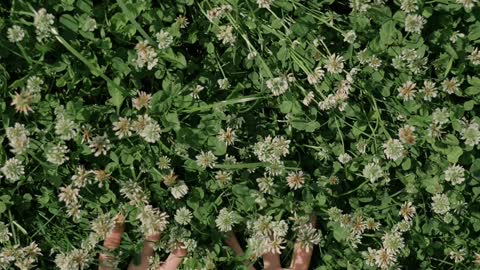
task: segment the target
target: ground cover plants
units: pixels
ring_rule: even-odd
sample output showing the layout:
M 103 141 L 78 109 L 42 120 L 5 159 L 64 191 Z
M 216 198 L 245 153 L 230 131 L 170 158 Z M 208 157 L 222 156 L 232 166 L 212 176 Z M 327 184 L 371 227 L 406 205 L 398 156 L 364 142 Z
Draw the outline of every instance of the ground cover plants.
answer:
M 345 1 L 323 0 L 107 0 L 9 0 L 0 2 L 0 184 L 0 269 L 97 269 L 101 244 L 120 213 L 124 215 L 127 229 L 121 246 L 116 252 L 118 269 L 125 269 L 132 256 L 141 248 L 142 239 L 153 232 L 163 232 L 154 261 L 160 262 L 178 241 L 189 251 L 181 269 L 243 269 L 242 260 L 224 245 L 227 233 L 233 230 L 246 248 L 246 258 L 253 262 L 267 250 L 290 255 L 295 240 L 314 250 L 311 269 L 472 269 L 480 267 L 480 109 L 480 5 L 478 0 L 355 0 Z M 317 229 L 307 225 L 311 216 L 317 216 Z

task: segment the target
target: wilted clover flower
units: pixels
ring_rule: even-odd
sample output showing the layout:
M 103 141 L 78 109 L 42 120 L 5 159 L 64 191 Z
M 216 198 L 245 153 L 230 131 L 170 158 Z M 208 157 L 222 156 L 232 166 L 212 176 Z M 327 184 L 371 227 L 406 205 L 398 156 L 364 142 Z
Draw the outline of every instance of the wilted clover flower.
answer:
M 318 230 L 314 228 L 312 224 L 305 224 L 304 226 L 300 226 L 300 227 L 296 229 L 297 235 L 297 241 L 302 249 L 304 249 L 308 252 L 312 249 L 314 245 L 316 245 L 320 244 L 322 235 L 321 231 Z
M 23 90 L 19 93 L 15 92 L 15 95 L 12 96 L 12 100 L 11 105 L 14 106 L 16 111 L 28 115 L 28 113 L 33 111 L 32 107 L 31 106 L 33 102 L 33 96 L 31 92 L 29 91 Z
M 397 256 L 392 252 L 385 248 L 383 248 L 375 251 L 375 265 L 380 268 L 383 269 L 387 269 L 392 266 L 396 264 L 397 260 Z
M 163 29 L 159 31 L 161 32 L 156 33 L 155 37 L 156 37 L 159 49 L 162 50 L 169 48 L 173 42 L 173 38 L 169 32 L 163 30 Z
M 0 171 L 3 173 L 7 180 L 8 180 L 12 183 L 13 183 L 20 179 L 24 174 L 24 166 L 21 161 L 15 158 L 10 158 L 4 163 L 3 167 L 0 168 Z
M 385 143 L 383 144 L 384 152 L 385 156 L 389 159 L 394 160 L 394 161 L 403 157 L 404 148 L 400 141 L 396 139 L 390 139 Z
M 451 182 L 454 185 L 460 184 L 464 182 L 465 180 L 465 175 L 464 177 L 465 171 L 465 170 L 462 166 L 458 165 L 450 165 L 444 172 L 445 179 L 447 182 Z
M 320 82 L 324 77 L 324 70 L 320 67 L 316 67 L 313 73 L 308 74 L 307 79 L 307 81 L 310 83 L 308 84 L 314 85 Z M 312 92 L 311 92 L 312 94 L 314 93 Z M 308 103 L 310 103 L 309 101 Z
M 409 221 L 414 217 L 416 213 L 416 209 L 409 200 L 408 202 L 404 202 L 404 203 L 401 207 L 399 213 L 403 218 L 404 220 Z
M 462 128 L 460 132 L 462 140 L 464 140 L 466 145 L 472 146 L 472 147 L 480 143 L 480 125 L 474 122 L 470 122 L 472 123 L 467 124 Z
M 227 232 L 232 230 L 233 226 L 239 222 L 239 218 L 238 214 L 234 211 L 230 211 L 226 208 L 222 208 L 219 213 L 215 221 L 216 225 L 219 230 L 223 232 Z
M 267 88 L 272 91 L 273 96 L 278 96 L 283 94 L 287 91 L 289 87 L 287 79 L 284 77 L 275 77 L 277 78 L 270 79 L 266 81 Z
M 198 166 L 204 169 L 209 168 L 214 168 L 217 158 L 213 153 L 212 151 L 204 152 L 202 150 L 200 154 L 196 156 L 196 162 Z
M 465 259 L 466 253 L 465 249 L 459 249 L 461 250 L 450 251 L 449 254 L 450 259 L 455 260 L 453 261 L 457 264 L 463 262 Z
M 157 165 L 159 169 L 164 170 L 170 169 L 170 165 L 171 159 L 169 157 L 165 156 L 160 156 L 158 160 Z
M 150 106 L 150 102 L 152 95 L 147 93 L 143 91 L 139 91 L 138 94 L 138 96 L 136 98 L 132 99 L 132 105 L 135 109 L 140 110 L 143 108 L 149 108 Z
M 448 197 L 444 194 L 440 194 L 442 193 L 438 194 L 437 194 L 432 197 L 432 208 L 433 212 L 437 213 L 442 215 L 447 213 L 450 209 L 450 202 Z
M 185 225 L 189 224 L 193 216 L 192 215 L 191 211 L 185 207 L 183 207 L 178 209 L 177 209 L 175 214 L 174 219 L 178 224 Z
M 91 171 L 87 171 L 83 166 L 78 166 L 75 174 L 71 177 L 73 185 L 77 187 L 83 187 L 87 185 L 90 181 L 89 176 L 90 176 L 92 172 Z
M 368 163 L 364 168 L 362 172 L 363 176 L 367 179 L 372 183 L 376 182 L 375 181 L 383 176 L 383 171 L 381 167 L 376 163 Z
M 404 101 L 408 101 L 413 100 L 416 94 L 416 89 L 415 91 L 416 84 L 411 81 L 406 81 L 402 86 L 398 88 L 399 93 L 398 96 L 402 98 Z
M 298 171 L 300 172 L 290 172 L 288 176 L 287 177 L 287 183 L 290 188 L 294 190 L 296 190 L 300 188 L 304 185 L 305 180 L 303 171 Z
M 53 29 L 54 19 L 55 19 L 54 15 L 47 13 L 46 9 L 44 8 L 39 9 L 41 10 L 35 11 L 34 21 L 34 25 L 36 29 L 36 33 L 37 37 L 36 37 L 39 42 L 43 42 L 43 40 L 49 38 L 51 35 Z

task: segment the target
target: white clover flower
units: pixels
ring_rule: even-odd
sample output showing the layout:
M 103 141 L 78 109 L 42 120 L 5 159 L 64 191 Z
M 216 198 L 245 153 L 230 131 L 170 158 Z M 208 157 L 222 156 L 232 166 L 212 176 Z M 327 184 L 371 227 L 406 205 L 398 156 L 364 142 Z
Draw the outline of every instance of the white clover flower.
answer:
M 362 172 L 363 176 L 367 179 L 372 183 L 376 182 L 375 181 L 383 176 L 383 171 L 381 167 L 376 163 L 368 163 L 364 168 Z
M 480 143 L 480 125 L 474 122 L 472 122 L 463 128 L 462 128 L 460 132 L 462 140 L 464 140 L 466 145 L 472 146 L 472 147 Z
M 62 165 L 65 161 L 69 160 L 69 157 L 65 155 L 70 151 L 66 145 L 58 144 L 59 145 L 54 145 L 54 146 L 47 150 L 46 155 L 47 161 L 48 161 L 56 165 Z
M 62 115 L 58 115 L 56 119 L 55 128 L 55 134 L 59 136 L 60 139 L 67 141 L 73 139 L 77 134 L 79 126 L 73 121 L 69 119 Z
M 479 48 L 474 48 L 474 49 L 467 58 L 467 59 L 471 61 L 473 65 L 478 66 L 476 65 L 480 65 L 480 52 Z
M 132 105 L 135 109 L 140 110 L 143 108 L 149 108 L 152 95 L 147 93 L 143 91 L 139 91 L 138 94 L 138 96 L 136 98 L 132 99 Z
M 86 169 L 82 166 L 78 166 L 75 174 L 71 178 L 72 181 L 74 186 L 81 188 L 81 187 L 85 187 L 90 181 L 89 176 L 90 176 L 92 172 L 90 171 L 84 170 Z
M 143 189 L 138 183 L 131 180 L 124 182 L 121 186 L 120 193 L 121 195 L 129 200 L 129 204 L 132 205 L 148 204 L 148 199 Z
M 222 41 L 222 44 L 227 45 L 233 46 L 235 44 L 236 40 L 236 38 L 233 33 L 233 27 L 230 25 L 224 25 L 219 27 L 219 32 L 217 35 L 218 40 Z
M 434 82 L 430 81 L 426 80 L 428 81 L 424 81 L 424 85 L 423 86 L 420 90 L 419 92 L 423 95 L 423 99 L 426 101 L 431 101 L 433 97 L 434 98 L 437 97 L 437 90 Z
M 72 187 L 74 186 L 72 185 L 67 185 L 69 186 L 62 187 L 60 188 L 60 192 L 58 196 L 60 202 L 64 202 L 67 206 L 71 205 L 75 205 L 78 204 L 78 198 L 81 196 L 79 195 L 80 189 Z
M 432 120 L 433 123 L 435 124 L 442 125 L 448 123 L 449 119 L 449 113 L 447 108 L 443 107 L 444 108 L 436 108 L 434 112 L 431 114 Z
M 90 227 L 94 233 L 94 238 L 100 240 L 104 240 L 110 232 L 114 229 L 115 225 L 115 220 L 108 213 L 106 214 L 102 214 L 96 217 L 96 219 L 91 222 Z
M 320 82 L 324 77 L 325 72 L 324 71 L 321 67 L 317 67 L 313 72 L 313 73 L 308 74 L 307 79 L 307 81 L 310 83 L 308 84 L 314 85 Z
M 271 136 L 267 136 L 253 146 L 254 153 L 260 161 L 264 162 L 268 162 L 274 164 L 278 164 L 283 156 L 284 157 L 289 153 L 289 149 L 290 141 L 283 138 L 283 136 L 277 136 L 273 139 Z
M 158 33 L 157 32 L 155 36 L 156 38 L 158 43 L 158 47 L 161 51 L 162 50 L 169 48 L 173 42 L 173 38 L 169 32 L 163 30 L 163 29 Z
M 462 184 L 465 180 L 465 170 L 462 166 L 458 165 L 450 165 L 444 172 L 445 179 L 447 182 L 451 182 L 454 185 Z
M 257 0 L 257 5 L 258 3 L 259 8 L 264 8 L 269 9 L 271 4 L 272 4 L 274 0 Z
M 403 238 L 399 232 L 386 232 L 382 237 L 382 244 L 385 249 L 394 254 L 400 253 L 398 252 L 405 247 L 404 241 Z
M 404 11 L 406 13 L 413 13 L 417 11 L 418 9 L 417 0 L 402 0 L 400 9 Z
M 272 194 L 273 193 L 274 183 L 273 178 L 266 176 L 259 178 L 256 179 L 260 192 L 268 194 Z
M 460 85 L 455 77 L 450 79 L 445 79 L 442 83 L 442 87 L 443 91 L 449 94 L 453 94 L 459 91 L 459 87 Z
M 401 142 L 397 139 L 390 139 L 385 143 L 383 144 L 384 152 L 384 153 L 387 158 L 395 161 L 403 157 L 404 153 L 404 147 Z
M 186 185 L 184 181 L 180 180 L 177 184 L 169 188 L 172 195 L 175 199 L 180 199 L 182 198 L 188 193 L 189 189 L 187 185 Z
M 215 175 L 215 178 L 218 183 L 223 187 L 227 186 L 231 182 L 232 178 L 232 174 L 231 172 L 223 171 L 217 171 Z
M 314 97 L 315 97 L 313 92 L 311 90 L 304 98 L 302 102 L 305 106 L 309 106 L 312 101 L 313 101 Z
M 43 42 L 43 40 L 48 39 L 51 35 L 53 30 L 54 30 L 53 26 L 55 17 L 51 14 L 47 13 L 46 8 L 42 8 L 35 12 L 34 21 L 34 25 L 36 29 L 36 37 L 39 42 Z
M 10 238 L 12 235 L 9 231 L 8 227 L 5 223 L 0 221 L 0 243 L 3 243 L 1 244 L 8 242 Z
M 233 225 L 237 224 L 239 222 L 239 218 L 237 214 L 233 211 L 229 211 L 228 209 L 224 208 L 222 208 L 219 213 L 215 221 L 217 228 L 222 232 L 227 232 L 232 230 L 233 229 Z
M 407 32 L 411 32 L 421 34 L 421 32 L 425 23 L 426 23 L 426 19 L 423 16 L 415 14 L 408 14 L 405 19 L 405 31 Z
M 141 210 L 137 217 L 141 223 L 140 229 L 145 237 L 162 232 L 165 230 L 168 223 L 168 218 L 169 216 L 165 213 L 156 208 L 154 208 L 150 205 L 145 205 Z
M 14 127 L 7 127 L 6 130 L 6 135 L 9 141 L 9 145 L 12 147 L 11 152 L 15 154 L 21 154 L 25 153 L 28 147 L 30 140 L 28 136 L 30 135 L 29 131 L 26 129 L 24 125 L 16 122 Z
M 147 40 L 143 40 L 145 41 L 141 41 L 135 46 L 136 54 L 137 52 L 137 57 L 134 62 L 134 66 L 138 69 L 142 68 L 146 65 L 147 66 L 147 70 L 152 70 L 158 63 L 158 55 L 155 51 L 153 47 L 149 45 Z
M 415 91 L 416 84 L 411 81 L 407 81 L 400 87 L 398 89 L 399 94 L 397 95 L 400 97 L 405 101 L 408 101 L 413 100 L 416 94 L 416 89 Z
M 383 269 L 387 269 L 392 266 L 396 264 L 397 260 L 397 256 L 392 252 L 385 248 L 384 248 L 377 250 L 375 256 L 375 265 L 380 268 Z
M 180 207 L 182 208 L 177 209 L 175 214 L 174 219 L 178 224 L 185 225 L 189 224 L 193 216 L 191 211 L 185 207 Z
M 39 93 L 42 91 L 44 82 L 43 79 L 37 76 L 30 76 L 27 81 L 26 90 L 30 91 L 32 93 Z
M 220 89 L 225 90 L 229 88 L 230 88 L 231 85 L 230 84 L 229 80 L 226 78 L 222 78 L 224 79 L 219 79 L 217 80 L 217 84 L 218 84 Z
M 236 135 L 235 130 L 229 127 L 227 127 L 226 130 L 222 129 L 219 132 L 217 136 L 217 138 L 228 146 L 231 145 L 233 145 L 236 139 Z
M 89 146 L 92 151 L 94 154 L 94 156 L 107 155 L 108 150 L 110 150 L 112 146 L 106 134 L 102 135 L 103 136 L 98 135 L 92 138 L 89 142 Z
M 457 264 L 463 262 L 465 259 L 466 253 L 465 249 L 461 249 L 457 251 L 450 251 L 449 254 L 450 259 L 455 260 L 453 261 Z
M 124 138 L 125 137 L 130 137 L 132 134 L 133 127 L 131 121 L 131 119 L 129 118 L 120 117 L 117 121 L 113 123 L 113 128 L 111 128 L 115 131 L 115 135 L 120 139 Z
M 337 74 L 343 71 L 344 67 L 344 60 L 343 56 L 339 56 L 334 53 L 335 54 L 330 55 L 326 61 L 325 65 L 325 69 L 329 72 L 333 74 Z
M 12 158 L 8 159 L 0 170 L 5 176 L 6 179 L 10 181 L 10 183 L 13 183 L 19 180 L 25 173 L 25 168 L 20 160 L 19 160 L 15 158 Z
M 352 157 L 347 153 L 343 153 L 338 156 L 338 158 L 339 162 L 343 164 L 345 164 L 351 161 L 352 159 Z
M 399 213 L 399 215 L 401 215 L 405 221 L 410 221 L 416 214 L 416 209 L 410 201 L 406 201 L 401 207 Z
M 198 84 L 193 88 L 190 90 L 192 91 L 191 96 L 194 98 L 192 99 L 197 99 L 201 98 L 199 96 L 200 92 L 204 90 L 204 86 Z
M 450 202 L 448 197 L 444 194 L 439 193 L 439 194 L 434 195 L 432 198 L 432 211 L 436 213 L 442 215 L 447 214 L 450 209 Z
M 25 32 L 23 28 L 17 25 L 13 25 L 12 27 L 7 30 L 7 37 L 9 41 L 9 42 L 14 43 L 20 42 L 24 39 L 25 35 Z
M 470 12 L 475 5 L 478 1 L 479 0 L 456 0 L 456 3 L 461 4 L 467 12 Z
M 200 154 L 196 156 L 196 162 L 198 166 L 204 169 L 209 168 L 214 168 L 217 158 L 213 153 L 212 151 L 204 152 L 202 150 Z
M 305 180 L 303 171 L 298 171 L 300 172 L 290 172 L 287 177 L 287 183 L 290 188 L 294 190 L 296 190 L 300 188 L 304 185 Z
M 158 165 L 159 169 L 164 170 L 170 169 L 170 165 L 171 159 L 169 157 L 165 156 L 160 156 L 158 161 L 157 163 L 157 167 Z
M 288 90 L 289 86 L 287 79 L 284 77 L 275 77 L 277 78 L 270 79 L 266 81 L 267 88 L 272 91 L 273 96 L 279 96 L 283 94 Z
M 154 143 L 160 140 L 160 135 L 161 129 L 158 123 L 154 120 L 151 120 L 153 121 L 149 123 L 143 128 L 139 134 L 144 140 L 150 143 Z
M 343 34 L 344 40 L 346 42 L 351 44 L 355 42 L 357 36 L 354 30 L 350 30 L 348 31 Z

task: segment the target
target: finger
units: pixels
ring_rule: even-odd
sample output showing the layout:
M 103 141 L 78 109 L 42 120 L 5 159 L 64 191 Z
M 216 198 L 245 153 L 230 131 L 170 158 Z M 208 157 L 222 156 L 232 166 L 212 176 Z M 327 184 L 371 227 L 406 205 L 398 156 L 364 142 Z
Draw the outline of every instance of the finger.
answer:
M 103 246 L 104 246 L 106 250 L 110 252 L 118 248 L 121 242 L 121 237 L 124 231 L 124 221 L 125 217 L 121 213 L 116 216 L 115 221 L 115 226 L 111 233 L 105 238 Z M 111 255 L 104 253 L 99 253 L 99 270 L 111 270 L 112 268 L 111 266 L 112 262 L 115 258 Z
M 296 243 L 294 250 L 294 253 L 292 257 L 292 262 L 290 268 L 290 269 L 295 270 L 307 270 L 310 264 L 313 251 L 313 248 L 310 248 L 307 252 L 307 250 L 303 248 L 302 249 L 300 244 Z M 316 225 L 316 216 L 312 215 L 310 221 L 314 228 Z
M 243 250 L 240 245 L 233 231 L 229 231 L 227 234 L 227 238 L 225 241 L 230 248 L 234 251 L 237 256 L 242 257 L 245 255 Z M 244 261 L 243 264 L 249 268 L 249 270 L 255 270 L 255 268 L 253 266 L 249 266 L 248 262 Z
M 166 260 L 157 270 L 175 270 L 179 267 L 182 262 L 183 258 L 187 255 L 187 253 L 186 249 L 182 248 L 180 244 L 177 244 L 177 248 L 171 252 L 171 253 Z
M 143 248 L 141 253 L 140 256 L 140 264 L 138 265 L 134 265 L 132 261 L 127 269 L 129 270 L 145 270 L 149 268 L 149 259 L 154 253 L 154 244 L 160 240 L 160 234 L 157 233 L 149 236 L 146 238 L 143 244 Z
M 277 270 L 282 269 L 280 261 L 280 257 L 279 254 L 268 252 L 263 255 L 264 269 L 267 270 Z

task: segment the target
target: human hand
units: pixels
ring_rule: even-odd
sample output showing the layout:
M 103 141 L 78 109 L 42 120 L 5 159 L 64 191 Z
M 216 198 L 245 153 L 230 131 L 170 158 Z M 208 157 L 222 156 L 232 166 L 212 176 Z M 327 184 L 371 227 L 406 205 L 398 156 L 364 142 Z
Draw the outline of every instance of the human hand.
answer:
M 262 256 L 263 260 L 264 270 L 279 270 L 283 269 L 300 270 L 308 270 L 310 263 L 312 255 L 313 249 L 311 248 L 307 250 L 301 247 L 301 245 L 297 242 L 295 245 L 294 249 L 291 263 L 289 268 L 282 268 L 279 255 L 271 252 L 266 253 Z M 234 251 L 236 255 L 242 257 L 245 255 L 243 250 L 240 245 L 233 231 L 227 232 L 227 238 L 225 241 L 230 248 Z M 315 227 L 316 223 L 316 217 L 312 216 L 311 220 L 311 224 Z M 254 266 L 249 266 L 245 261 L 244 265 L 248 266 L 249 270 L 256 270 Z
M 128 270 L 149 270 L 149 259 L 154 253 L 154 244 L 160 240 L 160 234 L 154 234 L 147 237 L 144 242 L 143 249 L 140 255 L 140 264 L 135 266 L 132 262 L 128 267 Z M 121 242 L 121 238 L 124 231 L 124 215 L 119 214 L 116 219 L 115 229 L 105 238 L 104 247 L 108 252 L 111 252 L 118 248 Z M 176 270 L 181 263 L 184 256 L 186 256 L 187 252 L 184 248 L 182 248 L 180 243 L 178 243 L 177 248 L 173 250 L 164 263 L 155 270 Z M 110 255 L 103 253 L 99 254 L 99 270 L 113 270 L 111 263 L 114 258 Z

